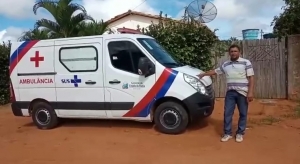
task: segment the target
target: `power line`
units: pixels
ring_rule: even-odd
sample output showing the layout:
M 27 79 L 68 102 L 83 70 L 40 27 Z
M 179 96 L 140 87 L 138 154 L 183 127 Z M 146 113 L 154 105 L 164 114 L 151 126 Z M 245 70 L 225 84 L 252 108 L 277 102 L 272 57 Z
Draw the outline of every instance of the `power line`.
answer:
M 132 10 L 134 10 L 146 2 L 148 0 L 143 0 L 140 4 L 133 8 Z

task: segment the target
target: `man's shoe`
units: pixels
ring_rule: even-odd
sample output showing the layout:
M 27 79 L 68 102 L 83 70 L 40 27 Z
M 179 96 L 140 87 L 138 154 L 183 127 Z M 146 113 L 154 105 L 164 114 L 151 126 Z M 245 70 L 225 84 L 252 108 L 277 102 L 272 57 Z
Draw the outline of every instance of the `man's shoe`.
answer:
M 233 137 L 230 135 L 225 134 L 221 139 L 222 142 L 225 142 L 231 139 Z
M 243 135 L 241 134 L 237 134 L 236 137 L 236 142 L 240 142 L 239 143 L 243 141 Z

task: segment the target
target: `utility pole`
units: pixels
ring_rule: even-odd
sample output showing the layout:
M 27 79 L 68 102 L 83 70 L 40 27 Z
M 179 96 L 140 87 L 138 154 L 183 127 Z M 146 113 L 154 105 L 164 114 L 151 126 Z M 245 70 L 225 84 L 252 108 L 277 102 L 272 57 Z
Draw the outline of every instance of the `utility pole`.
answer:
M 261 32 L 261 39 L 263 39 L 263 33 L 264 33 L 262 29 L 261 28 L 260 34 Z

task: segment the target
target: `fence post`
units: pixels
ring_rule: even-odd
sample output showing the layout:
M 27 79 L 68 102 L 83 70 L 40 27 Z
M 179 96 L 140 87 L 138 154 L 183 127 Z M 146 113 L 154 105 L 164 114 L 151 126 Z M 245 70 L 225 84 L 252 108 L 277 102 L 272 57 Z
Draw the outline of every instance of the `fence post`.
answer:
M 299 52 L 300 54 L 300 35 L 291 35 L 293 36 L 288 36 L 287 40 L 287 54 L 288 52 L 287 61 L 287 71 L 288 87 L 287 85 L 288 91 L 288 99 L 295 100 L 299 100 L 300 98 L 300 57 Z

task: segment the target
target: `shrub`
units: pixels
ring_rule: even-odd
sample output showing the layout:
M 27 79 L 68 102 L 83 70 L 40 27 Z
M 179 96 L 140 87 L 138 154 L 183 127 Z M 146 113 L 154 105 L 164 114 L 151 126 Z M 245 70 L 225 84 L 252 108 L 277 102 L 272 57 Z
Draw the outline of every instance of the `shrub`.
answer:
M 9 91 L 9 81 L 10 83 L 9 74 L 9 63 L 10 49 L 11 45 L 10 43 L 6 43 L 2 42 L 4 43 L 0 44 L 0 81 L 0 105 L 1 105 L 5 104 L 9 102 L 9 96 L 10 98 Z
M 212 66 L 212 58 L 215 57 L 211 54 L 211 50 L 216 42 L 218 41 L 217 37 L 214 32 L 210 30 L 207 26 L 198 24 L 197 22 L 185 22 L 168 19 L 161 17 L 162 13 L 159 14 L 161 18 L 158 24 L 154 24 L 150 25 L 147 29 L 142 29 L 142 32 L 146 35 L 152 36 L 154 38 L 167 50 L 170 52 L 173 57 L 183 64 L 188 65 L 206 70 L 210 69 Z

